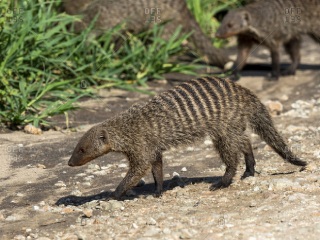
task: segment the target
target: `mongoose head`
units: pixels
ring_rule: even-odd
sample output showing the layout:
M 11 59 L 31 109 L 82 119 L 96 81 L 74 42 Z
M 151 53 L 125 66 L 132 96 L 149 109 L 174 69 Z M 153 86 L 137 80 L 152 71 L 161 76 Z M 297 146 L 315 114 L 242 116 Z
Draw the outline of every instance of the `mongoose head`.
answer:
M 221 24 L 216 33 L 216 37 L 219 38 L 226 38 L 237 35 L 237 34 L 245 32 L 249 30 L 251 21 L 250 14 L 245 10 L 238 9 L 236 10 L 230 11 L 224 18 Z
M 71 157 L 68 163 L 69 166 L 80 166 L 85 164 L 92 160 L 109 152 L 112 150 L 110 144 L 107 131 L 106 132 L 106 127 L 102 127 L 102 125 L 97 125 L 88 130 L 80 140 L 75 148 Z

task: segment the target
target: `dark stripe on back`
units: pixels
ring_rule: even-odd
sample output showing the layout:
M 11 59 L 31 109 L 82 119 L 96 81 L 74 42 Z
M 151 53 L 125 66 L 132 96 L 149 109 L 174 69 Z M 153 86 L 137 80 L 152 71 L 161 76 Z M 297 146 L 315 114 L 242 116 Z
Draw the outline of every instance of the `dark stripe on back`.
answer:
M 189 95 L 188 94 L 182 87 L 183 84 L 178 86 L 175 89 L 180 96 L 181 96 L 184 101 L 184 103 L 187 108 L 187 115 L 191 120 L 195 119 L 197 122 L 198 118 L 196 111 L 194 107 Z M 190 115 L 188 112 L 189 109 Z
M 211 119 L 214 115 L 214 112 L 212 108 L 212 102 L 211 104 L 209 97 L 208 99 L 208 94 L 204 89 L 203 85 L 198 82 L 200 81 L 196 80 L 193 80 L 192 85 L 195 86 L 195 87 L 199 93 L 201 99 L 202 98 L 204 101 L 205 102 L 201 101 L 203 106 L 203 104 L 205 104 L 209 112 L 210 117 Z
M 220 119 L 221 115 L 221 108 L 220 103 L 222 100 L 217 95 L 217 94 L 206 79 L 202 78 L 195 80 L 197 81 L 203 86 L 204 90 L 208 93 L 207 95 L 209 99 L 212 99 L 212 103 L 214 104 L 215 108 L 216 109 L 214 109 L 217 115 L 218 119 Z M 212 107 L 211 104 L 210 106 Z
M 190 119 L 186 108 L 182 98 L 180 96 L 176 91 L 176 89 L 171 89 L 173 90 L 169 90 L 168 93 L 170 93 L 175 101 L 178 103 L 177 106 L 180 110 L 182 112 L 183 116 L 181 116 L 181 119 L 187 121 L 188 123 L 192 123 L 192 119 Z

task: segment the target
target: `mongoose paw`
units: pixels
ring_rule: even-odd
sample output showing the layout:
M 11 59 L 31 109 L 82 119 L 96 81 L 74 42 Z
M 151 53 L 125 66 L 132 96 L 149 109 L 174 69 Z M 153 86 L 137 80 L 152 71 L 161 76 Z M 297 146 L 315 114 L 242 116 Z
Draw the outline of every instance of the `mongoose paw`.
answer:
M 241 180 L 242 180 L 248 177 L 253 176 L 254 176 L 254 172 L 247 171 L 246 170 L 242 176 L 241 175 Z
M 295 70 L 288 68 L 290 69 L 283 70 L 281 73 L 282 76 L 286 76 L 295 75 Z
M 223 185 L 222 180 L 219 180 L 219 181 L 212 184 L 209 189 L 210 191 L 214 191 L 222 188 L 225 188 L 224 183 Z
M 270 81 L 278 81 L 279 79 L 279 75 L 277 74 L 271 74 L 271 76 L 269 76 L 266 78 Z
M 157 192 L 154 193 L 154 197 L 158 198 L 162 196 L 162 192 L 155 191 Z

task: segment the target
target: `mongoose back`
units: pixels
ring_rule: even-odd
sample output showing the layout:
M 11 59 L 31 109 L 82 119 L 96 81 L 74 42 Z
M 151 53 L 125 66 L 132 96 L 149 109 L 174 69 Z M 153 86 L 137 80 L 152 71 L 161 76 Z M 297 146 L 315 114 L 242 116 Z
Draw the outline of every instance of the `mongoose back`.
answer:
M 134 105 L 123 113 L 93 127 L 81 138 L 68 162 L 69 166 L 79 166 L 111 151 L 124 153 L 127 157 L 129 162 L 129 169 L 125 177 L 114 192 L 114 197 L 118 198 L 135 185 L 146 173 L 151 167 L 156 187 L 156 195 L 160 195 L 162 191 L 163 178 L 162 161 L 162 152 L 172 147 L 184 144 L 190 144 L 207 136 L 211 137 L 214 146 L 226 166 L 226 171 L 220 182 L 212 184 L 211 190 L 229 186 L 236 172 L 240 153 L 244 154 L 246 169 L 242 178 L 254 175 L 255 161 L 250 141 L 244 132 L 248 124 L 266 143 L 286 161 L 299 166 L 306 166 L 305 162 L 296 157 L 290 150 L 275 128 L 267 109 L 251 91 L 231 81 L 213 77 L 208 77 L 191 80 L 152 98 L 146 103 L 142 105 Z
M 282 72 L 283 75 L 294 75 L 297 67 L 300 61 L 300 56 L 301 34 L 309 34 L 315 41 L 320 42 L 320 0 L 266 0 L 255 2 L 244 7 L 230 11 L 224 18 L 216 33 L 216 37 L 223 38 L 227 38 L 231 36 L 237 36 L 238 40 L 238 55 L 233 68 L 234 80 L 238 79 L 238 74 L 245 64 L 251 49 L 254 44 L 264 45 L 270 50 L 272 62 L 272 68 L 271 79 L 276 80 L 280 77 L 280 58 L 279 49 L 283 44 L 286 51 L 290 56 L 292 63 L 289 68 Z
M 98 35 L 104 31 L 112 28 L 121 23 L 125 23 L 125 29 L 130 32 L 138 33 L 147 29 L 158 23 L 168 22 L 164 27 L 163 37 L 167 39 L 172 35 L 178 26 L 182 26 L 182 33 L 188 33 L 192 32 L 190 39 L 192 43 L 201 55 L 205 56 L 210 64 L 223 68 L 226 63 L 230 61 L 226 54 L 222 49 L 218 49 L 213 46 L 209 37 L 204 34 L 193 16 L 187 7 L 185 0 L 99 0 L 95 1 L 85 0 L 76 1 L 70 0 L 64 0 L 64 7 L 65 11 L 70 14 L 83 14 L 82 22 L 75 23 L 75 30 L 79 32 L 88 26 L 97 14 L 99 15 L 95 25 L 95 34 Z

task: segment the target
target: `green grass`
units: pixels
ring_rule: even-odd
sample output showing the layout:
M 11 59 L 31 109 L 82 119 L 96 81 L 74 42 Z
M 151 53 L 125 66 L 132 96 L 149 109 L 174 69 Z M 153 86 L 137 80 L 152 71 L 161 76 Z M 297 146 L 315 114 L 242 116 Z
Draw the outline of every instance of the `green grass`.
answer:
M 181 54 L 183 50 L 180 44 L 189 36 L 185 35 L 179 36 L 179 29 L 167 42 L 160 38 L 162 26 L 156 27 L 138 36 L 130 35 L 120 48 L 116 50 L 112 39 L 115 34 L 119 35 L 123 27 L 119 26 L 106 32 L 97 39 L 88 42 L 91 27 L 79 35 L 72 34 L 67 28 L 77 17 L 55 12 L 59 2 L 37 1 L 31 0 L 29 1 L 16 1 L 20 4 L 13 6 L 8 6 L 5 2 L 1 2 L 0 33 L 0 57 L 2 61 L 0 65 L 0 123 L 10 127 L 31 123 L 37 126 L 47 126 L 51 124 L 47 119 L 51 116 L 63 113 L 77 107 L 73 104 L 81 97 L 85 95 L 92 95 L 95 88 L 120 87 L 131 90 L 140 85 L 145 85 L 148 80 L 162 77 L 163 73 L 178 72 L 193 74 L 197 66 L 193 64 L 186 65 L 171 61 L 171 57 Z M 24 11 L 11 11 L 20 8 Z M 148 41 L 148 46 L 144 43 Z
M 116 87 L 135 91 L 137 86 L 145 86 L 148 80 L 163 78 L 163 74 L 173 72 L 193 74 L 199 66 L 193 63 L 187 64 L 180 63 L 174 60 L 179 55 L 183 53 L 182 42 L 187 39 L 188 35 L 179 35 L 181 29 L 177 29 L 170 39 L 165 41 L 160 37 L 164 26 L 156 26 L 148 31 L 137 35 L 126 33 L 121 25 L 107 31 L 96 39 L 89 40 L 89 34 L 92 29 L 93 24 L 79 35 L 73 34 L 68 28 L 78 17 L 56 12 L 62 1 L 32 0 L 26 1 L 18 0 L 0 1 L 0 125 L 11 127 L 21 126 L 31 123 L 36 126 L 48 126 L 53 124 L 48 117 L 64 113 L 76 108 L 75 104 L 81 96 L 94 96 L 94 89 Z M 223 0 L 219 1 L 211 0 L 188 0 L 188 5 L 205 32 L 213 37 L 218 23 L 212 16 L 222 9 L 236 6 L 239 1 L 231 0 Z M 115 35 L 125 39 L 121 47 L 117 48 L 113 40 Z M 221 41 L 213 40 L 213 44 L 217 46 L 224 45 Z

